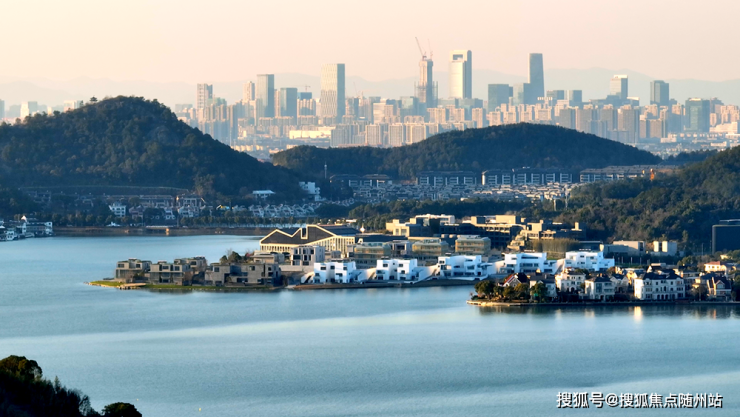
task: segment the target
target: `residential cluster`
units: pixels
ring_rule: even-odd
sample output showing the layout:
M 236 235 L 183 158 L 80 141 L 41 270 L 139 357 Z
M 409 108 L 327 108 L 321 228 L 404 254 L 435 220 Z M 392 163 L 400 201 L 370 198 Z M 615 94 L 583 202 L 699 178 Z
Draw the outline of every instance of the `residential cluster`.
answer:
M 0 242 L 7 241 L 13 241 L 23 239 L 41 237 L 49 237 L 54 235 L 52 222 L 43 222 L 36 219 L 24 216 L 19 220 L 12 220 L 6 221 L 0 217 Z

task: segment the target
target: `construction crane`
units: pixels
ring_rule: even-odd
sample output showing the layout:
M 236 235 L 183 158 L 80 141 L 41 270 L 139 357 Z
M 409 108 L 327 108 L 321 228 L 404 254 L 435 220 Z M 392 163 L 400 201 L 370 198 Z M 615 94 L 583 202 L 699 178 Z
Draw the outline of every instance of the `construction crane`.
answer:
M 422 48 L 418 39 L 418 37 L 415 37 L 415 38 L 417 45 L 422 57 L 422 60 L 426 60 L 427 58 L 426 53 Z

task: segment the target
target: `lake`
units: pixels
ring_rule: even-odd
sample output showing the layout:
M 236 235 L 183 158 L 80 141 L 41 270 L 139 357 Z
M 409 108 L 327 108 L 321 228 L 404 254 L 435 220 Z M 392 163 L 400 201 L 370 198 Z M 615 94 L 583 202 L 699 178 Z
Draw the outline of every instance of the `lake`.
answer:
M 0 243 L 0 358 L 14 353 L 38 360 L 47 378 L 59 377 L 64 384 L 89 394 L 96 409 L 115 401 L 131 402 L 146 416 L 473 416 L 628 415 L 632 416 L 737 415 L 740 411 L 740 311 L 732 306 L 702 307 L 677 306 L 547 309 L 483 309 L 465 304 L 472 287 L 396 289 L 287 291 L 268 293 L 166 293 L 127 291 L 88 286 L 84 282 L 112 276 L 116 261 L 136 256 L 154 261 L 202 255 L 214 262 L 230 248 L 241 253 L 258 248 L 258 238 L 235 236 L 52 238 Z M 561 410 L 556 407 L 558 392 L 649 393 L 718 393 L 724 396 L 723 409 L 619 409 Z

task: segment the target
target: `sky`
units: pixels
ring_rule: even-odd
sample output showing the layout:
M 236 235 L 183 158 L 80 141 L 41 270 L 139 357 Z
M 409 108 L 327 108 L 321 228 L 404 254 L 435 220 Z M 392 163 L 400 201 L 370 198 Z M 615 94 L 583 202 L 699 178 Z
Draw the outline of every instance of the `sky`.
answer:
M 544 53 L 545 68 L 586 68 L 631 69 L 658 78 L 721 81 L 740 78 L 740 56 L 737 52 L 736 18 L 740 13 L 740 1 L 734 0 L 509 0 L 458 1 L 418 0 L 240 0 L 39 0 L 35 1 L 8 1 L 0 4 L 0 26 L 4 34 L 0 76 L 28 78 L 38 77 L 61 80 L 84 77 L 163 82 L 216 82 L 251 79 L 258 73 L 290 73 L 319 74 L 322 63 L 345 62 L 348 74 L 375 81 L 416 76 L 420 55 L 414 37 L 434 53 L 435 68 L 446 72 L 449 52 L 454 49 L 472 49 L 474 68 L 525 76 L 529 52 Z

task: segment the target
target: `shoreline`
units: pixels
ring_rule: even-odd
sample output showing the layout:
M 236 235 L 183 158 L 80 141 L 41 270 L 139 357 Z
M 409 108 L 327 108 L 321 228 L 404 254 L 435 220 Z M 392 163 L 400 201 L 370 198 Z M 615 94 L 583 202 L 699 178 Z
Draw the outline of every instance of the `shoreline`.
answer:
M 214 227 L 192 228 L 162 227 L 148 228 L 118 227 L 59 227 L 54 229 L 54 235 L 60 237 L 110 237 L 119 236 L 123 237 L 130 236 L 198 236 L 221 235 L 254 236 L 264 236 L 271 231 L 275 227 L 233 228 Z
M 421 288 L 463 286 L 471 285 L 471 281 L 457 280 L 436 280 L 424 281 L 413 284 L 407 283 L 373 282 L 362 284 L 307 284 L 292 286 L 269 287 L 265 286 L 247 286 L 243 287 L 221 286 L 198 286 L 200 285 L 181 286 L 169 284 L 148 284 L 144 283 L 126 284 L 110 280 L 97 280 L 99 281 L 85 282 L 86 285 L 123 290 L 173 291 L 189 291 L 238 292 L 274 292 L 286 290 L 293 291 L 329 290 L 352 289 L 402 288 Z
M 668 305 L 691 306 L 740 306 L 740 302 L 726 301 L 668 301 L 664 302 L 658 301 L 638 301 L 616 302 L 594 302 L 572 303 L 519 303 L 490 301 L 466 300 L 467 304 L 483 308 L 490 307 L 519 307 L 523 308 L 540 307 L 572 307 L 576 308 L 583 307 L 612 307 L 635 306 L 661 306 Z

